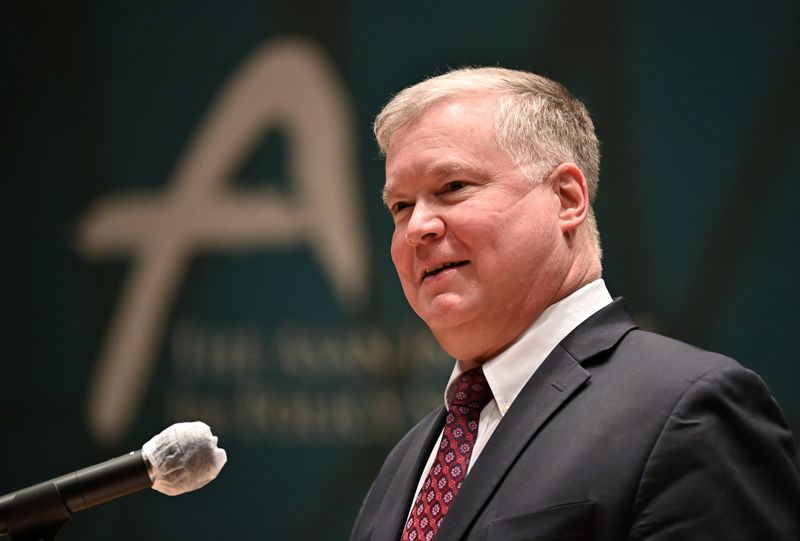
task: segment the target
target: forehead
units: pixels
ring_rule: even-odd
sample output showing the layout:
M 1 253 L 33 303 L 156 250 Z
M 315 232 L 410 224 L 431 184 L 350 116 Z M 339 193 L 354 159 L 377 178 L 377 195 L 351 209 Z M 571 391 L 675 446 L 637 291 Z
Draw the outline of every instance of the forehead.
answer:
M 464 169 L 481 166 L 481 160 L 496 159 L 499 152 L 494 135 L 494 128 L 498 105 L 496 95 L 483 93 L 444 100 L 435 103 L 425 110 L 411 122 L 401 127 L 394 133 L 386 153 L 386 185 L 407 175 L 444 175 L 458 172 Z
M 474 91 L 455 96 L 444 97 L 436 100 L 426 106 L 406 123 L 397 128 L 391 137 L 387 150 L 388 155 L 398 140 L 411 133 L 428 128 L 437 127 L 441 124 L 452 129 L 455 129 L 465 124 L 470 124 L 469 120 L 477 120 L 480 126 L 488 128 L 493 132 L 495 121 L 500 104 L 500 94 L 496 92 L 483 91 L 483 92 Z

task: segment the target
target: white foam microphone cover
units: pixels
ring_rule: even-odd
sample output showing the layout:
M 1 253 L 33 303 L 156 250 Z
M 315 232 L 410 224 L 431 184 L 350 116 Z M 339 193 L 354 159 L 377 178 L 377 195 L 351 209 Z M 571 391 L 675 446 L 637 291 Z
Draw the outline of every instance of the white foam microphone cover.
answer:
M 210 427 L 202 422 L 184 422 L 174 424 L 155 436 L 142 446 L 142 452 L 152 467 L 151 476 L 154 480 L 152 488 L 165 494 L 173 496 L 198 489 L 217 477 L 219 472 L 227 460 L 226 451 L 217 447 L 218 438 L 212 434 Z

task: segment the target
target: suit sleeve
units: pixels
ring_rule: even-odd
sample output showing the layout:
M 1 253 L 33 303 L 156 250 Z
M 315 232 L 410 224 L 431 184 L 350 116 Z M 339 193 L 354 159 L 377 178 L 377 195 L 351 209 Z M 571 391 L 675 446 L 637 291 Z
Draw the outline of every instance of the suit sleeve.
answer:
M 800 477 L 795 443 L 780 409 L 762 380 L 752 372 L 738 366 L 720 369 L 707 374 L 693 382 L 678 400 L 654 445 L 643 472 L 634 505 L 634 518 L 629 539 L 654 541 L 715 539 L 742 540 L 768 539 L 775 541 L 800 540 Z

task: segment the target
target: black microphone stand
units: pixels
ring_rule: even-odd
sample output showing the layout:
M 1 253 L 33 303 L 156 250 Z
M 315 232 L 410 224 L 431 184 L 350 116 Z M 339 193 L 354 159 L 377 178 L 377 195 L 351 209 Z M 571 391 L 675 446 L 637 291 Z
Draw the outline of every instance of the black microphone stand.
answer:
M 17 492 L 8 506 L 7 528 L 9 537 L 13 541 L 53 541 L 61 528 L 72 516 L 54 482 L 40 484 Z
M 153 481 L 150 475 L 148 462 L 139 450 L 117 458 L 0 497 L 0 538 L 7 534 L 11 541 L 53 541 L 64 524 L 69 521 L 73 513 L 149 487 Z

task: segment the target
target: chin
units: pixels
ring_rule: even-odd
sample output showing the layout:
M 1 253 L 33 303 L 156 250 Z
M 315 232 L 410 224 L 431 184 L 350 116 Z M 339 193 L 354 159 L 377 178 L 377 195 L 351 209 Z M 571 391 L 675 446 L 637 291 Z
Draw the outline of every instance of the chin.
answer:
M 458 359 L 465 359 L 474 356 L 473 343 L 479 330 L 467 320 L 454 318 L 452 316 L 448 318 L 434 319 L 426 319 L 425 322 L 442 349 L 449 355 Z
M 414 308 L 416 312 L 435 333 L 442 332 L 462 326 L 470 320 L 471 306 L 459 295 L 447 294 L 449 295 L 440 295 L 429 301 L 421 304 L 422 305 Z
M 462 368 L 467 366 L 470 367 L 477 366 L 481 363 L 473 362 L 472 359 L 476 358 L 475 353 L 470 347 L 470 344 L 456 333 L 452 333 L 444 332 L 442 335 L 435 330 L 431 329 L 434 336 L 442 349 L 446 354 L 462 363 Z

